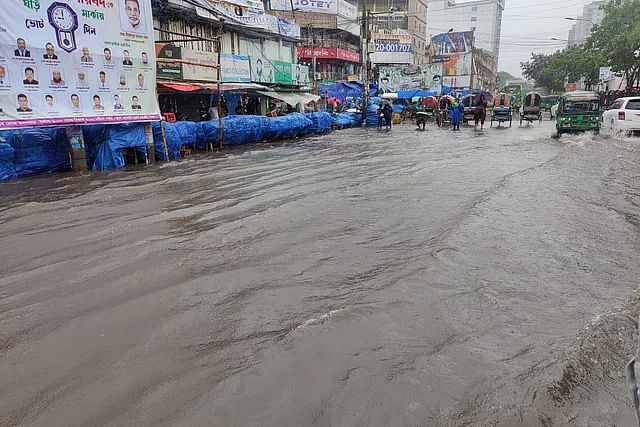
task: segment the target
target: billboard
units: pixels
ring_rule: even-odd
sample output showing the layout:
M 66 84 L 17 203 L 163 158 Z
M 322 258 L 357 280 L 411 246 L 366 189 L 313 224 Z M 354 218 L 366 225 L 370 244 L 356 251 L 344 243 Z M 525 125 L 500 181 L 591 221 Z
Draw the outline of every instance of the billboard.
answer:
M 451 54 L 446 61 L 442 62 L 441 64 L 443 68 L 443 75 L 446 76 L 467 75 L 471 75 L 472 57 L 472 53 L 468 53 L 464 54 Z
M 297 54 L 298 58 L 311 58 L 314 56 L 319 59 L 321 58 L 326 59 L 339 59 L 350 62 L 360 63 L 360 54 L 349 50 L 338 48 L 314 48 L 312 52 L 311 47 L 297 47 Z
M 465 32 L 455 32 L 439 34 L 431 38 L 430 47 L 432 56 L 447 56 L 453 54 L 471 53 L 473 45 L 474 35 L 474 31 L 469 31 Z
M 614 76 L 611 67 L 600 67 L 599 70 L 599 81 L 602 83 L 606 83 L 612 80 Z
M 357 14 L 358 10 L 356 5 L 353 5 L 345 0 L 338 0 L 338 15 L 354 22 L 357 18 Z
M 292 79 L 291 84 L 299 86 L 307 86 L 310 84 L 309 77 L 309 67 L 304 65 L 293 63 L 295 64 L 291 64 L 292 72 Z
M 432 91 L 437 93 L 441 93 L 442 89 L 442 83 L 443 69 L 441 63 L 433 63 L 431 64 L 424 64 L 424 81 L 425 83 L 424 88 L 428 91 Z
M 401 66 L 379 67 L 379 88 L 384 92 L 395 92 L 407 90 L 421 89 L 425 87 L 425 75 L 428 64 L 423 65 L 413 65 Z
M 292 64 L 289 62 L 274 60 L 273 65 L 275 72 L 275 83 L 290 85 L 292 81 Z
M 190 80 L 212 81 L 213 82 L 217 81 L 217 69 L 210 67 L 217 65 L 217 53 L 211 52 L 205 52 L 185 47 L 181 47 L 181 55 L 182 59 L 193 64 L 182 63 L 182 69 L 183 79 Z M 199 66 L 194 64 L 202 64 L 208 66 Z
M 156 51 L 156 77 L 160 78 L 177 79 L 182 79 L 182 65 L 183 64 L 171 61 L 163 61 L 163 59 L 182 59 L 181 47 L 168 43 L 156 43 L 155 47 Z
M 206 10 L 207 9 L 213 9 L 224 17 L 225 21 L 238 25 L 264 29 L 269 29 L 269 24 L 262 0 L 227 0 L 223 1 L 213 0 L 194 0 L 198 3 L 202 5 L 205 9 L 201 8 L 196 6 L 196 13 L 200 16 L 213 20 L 218 20 L 218 18 Z
M 372 62 L 379 64 L 387 64 L 406 63 L 408 64 L 412 62 L 412 53 L 411 36 L 408 34 L 394 34 L 372 33 L 371 37 L 375 47 L 375 50 L 372 56 Z
M 42 126 L 158 120 L 160 116 L 155 94 L 156 58 L 150 0 L 139 0 L 134 7 L 125 8 L 125 2 L 113 0 L 86 2 L 66 2 L 51 0 L 5 2 L 0 10 L 0 129 Z
M 332 14 L 338 14 L 338 0 L 271 0 L 271 10 L 291 11 L 293 7 L 295 11 L 306 12 Z

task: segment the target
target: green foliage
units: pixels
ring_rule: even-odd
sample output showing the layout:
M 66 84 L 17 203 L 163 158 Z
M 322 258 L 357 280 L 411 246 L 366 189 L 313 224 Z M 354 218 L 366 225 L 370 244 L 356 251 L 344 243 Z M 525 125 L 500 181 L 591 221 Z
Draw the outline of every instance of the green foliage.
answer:
M 640 0 L 612 0 L 604 7 L 605 15 L 603 21 L 600 25 L 594 26 L 590 39 L 583 45 L 570 46 L 562 50 L 549 55 L 545 54 L 532 54 L 530 61 L 521 63 L 523 73 L 526 77 L 535 81 L 537 86 L 556 91 L 563 91 L 565 81 L 576 82 L 584 77 L 587 88 L 597 85 L 599 77 L 599 68 L 609 64 L 615 72 L 625 75 L 629 87 L 633 86 L 640 76 Z

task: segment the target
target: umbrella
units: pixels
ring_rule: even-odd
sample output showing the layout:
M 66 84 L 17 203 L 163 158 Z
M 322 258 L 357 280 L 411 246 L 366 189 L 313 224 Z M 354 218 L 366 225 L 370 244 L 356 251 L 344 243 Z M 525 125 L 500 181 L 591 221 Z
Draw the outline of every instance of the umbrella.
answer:
M 493 95 L 489 92 L 483 91 L 479 91 L 481 92 L 476 93 L 474 98 L 474 102 L 478 102 L 476 101 L 480 99 L 480 97 L 484 97 L 485 101 L 490 103 L 493 98 Z
M 453 96 L 447 95 L 443 95 L 442 97 L 449 100 L 451 104 L 455 103 L 456 101 L 456 100 Z

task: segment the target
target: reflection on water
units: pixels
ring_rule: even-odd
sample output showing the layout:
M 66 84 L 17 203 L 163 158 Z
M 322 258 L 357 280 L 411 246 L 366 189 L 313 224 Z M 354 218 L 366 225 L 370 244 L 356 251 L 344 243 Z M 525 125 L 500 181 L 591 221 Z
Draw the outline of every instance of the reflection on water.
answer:
M 360 128 L 286 143 L 253 145 L 167 164 L 106 173 L 62 174 L 37 177 L 1 184 L 0 279 L 0 424 L 5 425 L 310 425 L 630 425 L 633 415 L 622 375 L 625 360 L 633 353 L 634 320 L 640 309 L 634 290 L 638 284 L 638 228 L 640 224 L 640 142 L 585 134 L 552 139 L 553 122 L 519 127 L 451 130 L 428 127 L 425 133 L 403 124 L 388 132 Z

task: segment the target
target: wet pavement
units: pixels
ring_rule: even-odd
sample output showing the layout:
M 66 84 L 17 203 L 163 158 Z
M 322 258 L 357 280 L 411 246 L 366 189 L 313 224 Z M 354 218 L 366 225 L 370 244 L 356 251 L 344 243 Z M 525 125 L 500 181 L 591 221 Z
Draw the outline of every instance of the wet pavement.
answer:
M 632 354 L 640 301 L 635 291 L 640 281 L 640 140 L 581 135 L 553 139 L 551 122 L 524 128 L 447 131 L 431 127 L 422 133 L 405 124 L 389 132 L 355 129 L 279 144 L 258 144 L 163 165 L 107 173 L 47 175 L 0 184 L 0 425 L 5 426 L 174 426 L 629 426 L 634 420 L 623 367 Z

